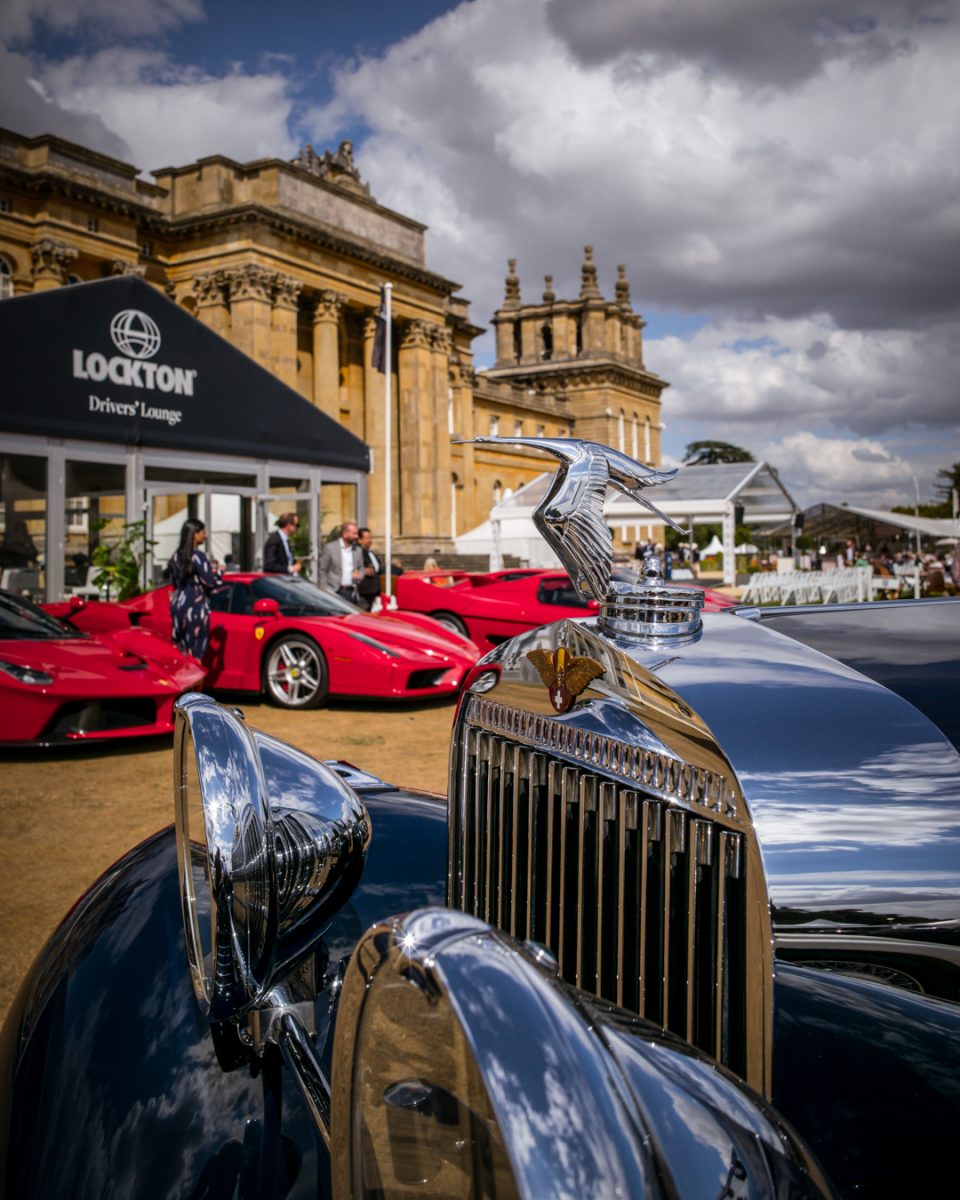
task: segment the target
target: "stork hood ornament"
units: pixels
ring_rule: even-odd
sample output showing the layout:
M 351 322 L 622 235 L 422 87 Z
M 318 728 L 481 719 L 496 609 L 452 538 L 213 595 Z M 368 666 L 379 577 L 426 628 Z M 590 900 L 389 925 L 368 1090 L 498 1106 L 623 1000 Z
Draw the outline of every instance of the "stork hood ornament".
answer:
M 533 513 L 534 524 L 563 564 L 579 594 L 599 600 L 601 607 L 600 626 L 610 632 L 647 639 L 694 634 L 699 630 L 703 591 L 665 586 L 658 558 L 646 558 L 643 569 L 644 582 L 635 585 L 615 583 L 610 580 L 613 556 L 612 534 L 603 516 L 604 499 L 610 485 L 639 503 L 658 519 L 686 536 L 690 534 L 643 495 L 644 490 L 675 478 L 678 468 L 662 470 L 643 465 L 606 445 L 569 438 L 538 438 L 483 436 L 472 439 L 456 439 L 475 443 L 519 445 L 546 452 L 560 461 L 545 498 Z

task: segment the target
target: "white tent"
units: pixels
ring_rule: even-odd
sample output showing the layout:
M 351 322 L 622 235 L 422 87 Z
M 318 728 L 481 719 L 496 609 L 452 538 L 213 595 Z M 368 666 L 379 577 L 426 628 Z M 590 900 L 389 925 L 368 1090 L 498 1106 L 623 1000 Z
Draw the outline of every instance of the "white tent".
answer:
M 833 506 L 874 521 L 917 532 L 927 537 L 960 539 L 960 519 L 919 517 L 914 514 L 871 509 L 847 504 Z

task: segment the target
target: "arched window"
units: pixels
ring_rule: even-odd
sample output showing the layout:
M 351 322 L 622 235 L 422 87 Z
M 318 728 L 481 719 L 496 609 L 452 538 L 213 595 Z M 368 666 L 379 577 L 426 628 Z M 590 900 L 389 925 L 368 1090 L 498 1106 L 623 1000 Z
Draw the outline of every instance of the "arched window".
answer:
M 644 462 L 650 464 L 652 455 L 651 442 L 651 424 L 649 416 L 646 416 L 644 424 Z
M 620 408 L 618 415 L 618 448 L 621 452 L 625 452 L 625 417 L 624 410 Z
M 553 335 L 551 326 L 545 323 L 541 328 L 541 358 L 545 361 L 551 361 L 553 353 Z
M 491 414 L 489 421 L 489 432 L 491 436 L 499 436 L 499 416 L 495 414 Z
M 583 325 L 581 317 L 577 317 L 575 327 L 575 354 L 580 355 L 583 351 Z
M 499 503 L 503 496 L 503 490 L 501 481 L 498 479 L 494 481 L 492 492 L 493 504 L 495 505 Z
M 521 325 L 520 321 L 513 322 L 513 338 L 514 356 L 515 362 L 519 363 L 522 356 L 522 344 Z
M 638 431 L 638 419 L 635 412 L 632 416 L 631 443 L 631 448 L 632 456 L 636 461 L 639 452 Z
M 0 299 L 11 298 L 13 295 L 13 270 L 11 264 L 7 259 L 0 257 Z
M 523 424 L 522 420 L 518 419 L 514 421 L 514 436 L 519 437 L 523 436 Z
M 451 474 L 450 493 L 451 515 L 451 537 L 457 537 L 457 493 L 459 482 L 458 474 L 455 472 Z

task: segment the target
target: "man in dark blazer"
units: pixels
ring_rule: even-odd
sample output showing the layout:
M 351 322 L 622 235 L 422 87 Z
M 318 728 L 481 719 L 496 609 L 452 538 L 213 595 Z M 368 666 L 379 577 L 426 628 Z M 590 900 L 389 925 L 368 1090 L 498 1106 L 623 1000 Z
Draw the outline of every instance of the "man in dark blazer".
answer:
M 361 548 L 363 564 L 363 575 L 357 582 L 358 606 L 368 611 L 372 608 L 374 600 L 380 595 L 381 587 L 381 566 L 379 558 L 372 550 L 372 533 L 370 529 L 362 526 L 359 530 L 357 545 Z
M 266 539 L 263 552 L 263 571 L 268 573 L 299 574 L 302 564 L 294 559 L 289 540 L 298 527 L 298 518 L 296 513 L 285 512 L 278 517 L 277 528 Z

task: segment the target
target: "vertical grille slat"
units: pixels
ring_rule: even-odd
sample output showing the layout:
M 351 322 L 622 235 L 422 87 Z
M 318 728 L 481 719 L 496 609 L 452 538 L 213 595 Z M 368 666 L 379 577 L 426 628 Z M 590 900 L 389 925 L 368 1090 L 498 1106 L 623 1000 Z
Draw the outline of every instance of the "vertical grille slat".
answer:
M 452 894 L 465 909 L 519 937 L 541 942 L 554 952 L 562 978 L 672 1030 L 742 1075 L 747 1067 L 746 856 L 744 834 L 731 826 L 728 810 L 718 820 L 707 807 L 683 801 L 708 796 L 710 782 L 648 750 L 613 749 L 606 739 L 567 725 L 541 751 L 509 736 L 526 728 L 522 719 L 511 723 L 498 718 L 486 729 L 466 723 L 451 778 L 458 790 L 451 807 L 462 845 L 451 848 Z M 627 775 L 628 760 L 633 784 L 602 773 L 611 768 Z M 679 798 L 673 802 L 658 794 L 676 786 Z

